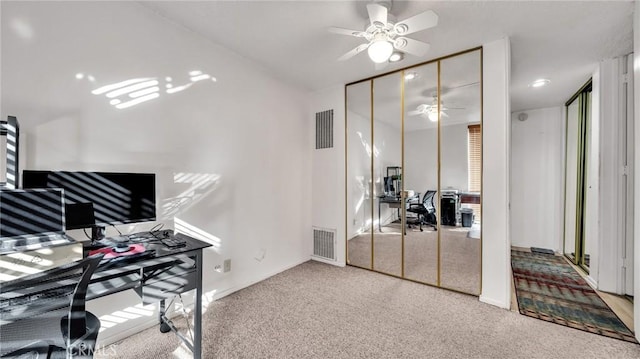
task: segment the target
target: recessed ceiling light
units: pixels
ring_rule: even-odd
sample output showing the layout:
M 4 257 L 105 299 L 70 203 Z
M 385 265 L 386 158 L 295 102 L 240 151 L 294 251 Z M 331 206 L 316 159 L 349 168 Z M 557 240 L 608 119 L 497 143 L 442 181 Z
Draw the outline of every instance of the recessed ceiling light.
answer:
M 396 62 L 400 61 L 404 58 L 404 54 L 400 52 L 396 51 L 397 52 L 393 52 L 389 59 L 389 62 Z
M 537 88 L 539 87 L 542 87 L 550 83 L 550 80 L 548 79 L 537 79 L 528 86 L 532 87 Z
M 405 80 L 409 81 L 415 79 L 419 76 L 418 73 L 414 72 L 409 72 L 405 74 Z

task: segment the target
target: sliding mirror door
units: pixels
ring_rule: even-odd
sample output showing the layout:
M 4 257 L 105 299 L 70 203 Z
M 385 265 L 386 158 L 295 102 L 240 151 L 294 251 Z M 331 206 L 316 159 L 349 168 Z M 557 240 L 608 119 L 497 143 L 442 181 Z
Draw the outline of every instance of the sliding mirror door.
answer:
M 405 278 L 433 285 L 438 285 L 438 239 L 437 224 L 438 150 L 437 103 L 437 69 L 437 63 L 431 63 L 404 71 L 405 86 L 404 107 L 405 112 L 404 125 L 404 169 L 405 187 L 413 197 L 408 198 L 407 217 L 408 225 L 404 242 L 404 250 Z
M 372 144 L 371 99 L 372 81 L 366 81 L 346 87 L 346 142 L 347 150 L 346 181 L 347 264 L 369 269 L 373 269 L 372 263 L 373 195 L 373 184 L 371 175 L 372 157 L 374 150 Z
M 565 193 L 564 228 L 564 254 L 575 264 L 579 265 L 588 272 L 590 265 L 590 257 L 593 243 L 589 242 L 585 233 L 585 222 L 587 186 L 587 146 L 591 114 L 591 95 L 592 87 L 590 81 L 566 104 L 566 130 Z
M 477 295 L 481 289 L 481 190 L 482 142 L 481 49 L 474 49 L 462 53 L 351 84 L 346 86 L 347 190 L 347 260 L 348 264 L 415 281 Z
M 480 199 L 481 137 L 479 136 L 481 128 L 481 81 L 480 51 L 475 51 L 440 61 L 440 85 L 438 95 L 439 104 L 438 121 L 440 132 L 440 213 L 441 223 L 440 230 L 441 286 L 472 294 L 480 295 L 481 222 Z
M 402 121 L 401 94 L 402 78 L 400 72 L 373 79 L 373 136 L 374 140 L 373 165 L 374 199 L 374 222 L 377 226 L 374 230 L 374 242 L 373 246 L 374 258 L 373 268 L 377 271 L 398 276 L 402 276 L 402 246 L 404 222 L 403 217 L 404 210 L 402 152 L 402 134 L 401 129 Z

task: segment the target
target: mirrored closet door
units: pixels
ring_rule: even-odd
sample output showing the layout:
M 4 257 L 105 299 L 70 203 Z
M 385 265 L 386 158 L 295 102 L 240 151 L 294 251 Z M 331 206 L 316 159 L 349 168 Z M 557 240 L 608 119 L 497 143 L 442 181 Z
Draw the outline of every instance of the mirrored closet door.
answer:
M 586 208 L 588 157 L 587 158 L 588 138 L 591 114 L 591 103 L 592 85 L 590 81 L 566 103 L 566 146 L 565 189 L 564 230 L 564 253 L 567 258 L 589 273 L 592 245 L 585 236 L 586 216 L 585 218 Z
M 347 193 L 347 264 L 418 282 L 476 295 L 480 295 L 481 221 L 481 129 L 482 98 L 481 91 L 481 49 L 477 48 L 384 75 L 346 85 Z

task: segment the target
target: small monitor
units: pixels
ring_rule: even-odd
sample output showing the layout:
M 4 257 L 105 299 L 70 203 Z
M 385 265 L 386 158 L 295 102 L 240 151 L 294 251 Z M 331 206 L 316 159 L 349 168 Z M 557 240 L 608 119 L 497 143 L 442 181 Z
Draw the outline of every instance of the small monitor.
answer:
M 0 242 L 9 239 L 24 239 L 64 234 L 65 224 L 64 191 L 60 189 L 33 189 L 29 190 L 0 190 Z
M 93 203 L 89 202 L 83 203 L 66 203 L 65 205 L 66 229 L 70 230 L 75 229 L 80 229 L 88 227 L 95 225 L 95 221 Z

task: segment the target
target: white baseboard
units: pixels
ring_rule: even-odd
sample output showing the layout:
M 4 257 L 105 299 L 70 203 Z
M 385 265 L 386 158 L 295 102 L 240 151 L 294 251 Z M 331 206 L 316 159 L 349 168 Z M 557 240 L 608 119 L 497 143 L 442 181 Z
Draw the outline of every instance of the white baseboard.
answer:
M 587 282 L 589 283 L 592 288 L 597 289 L 598 286 L 596 281 L 589 275 L 588 275 L 584 277 Z
M 484 303 L 498 307 L 505 309 L 510 310 L 510 303 L 509 301 L 505 302 L 497 300 L 481 295 L 480 294 L 479 300 Z
M 344 267 L 346 264 L 343 262 L 336 261 L 330 260 L 325 259 L 320 257 L 311 256 L 311 260 L 312 260 L 328 264 L 340 267 Z

